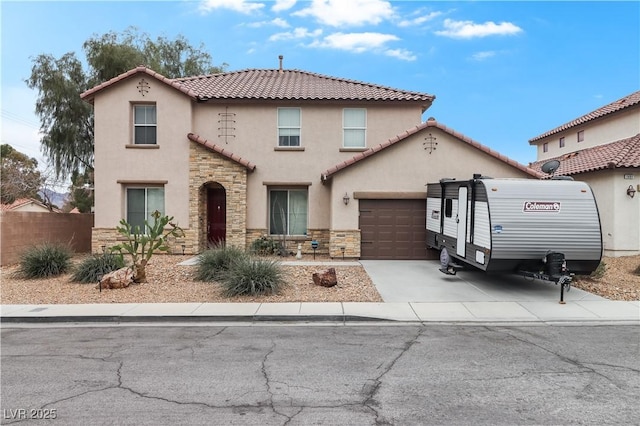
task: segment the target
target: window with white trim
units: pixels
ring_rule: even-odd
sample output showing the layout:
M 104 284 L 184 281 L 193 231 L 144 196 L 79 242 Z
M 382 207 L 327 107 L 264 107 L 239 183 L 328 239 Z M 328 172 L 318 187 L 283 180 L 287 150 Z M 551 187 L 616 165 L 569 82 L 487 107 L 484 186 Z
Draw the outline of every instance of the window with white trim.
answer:
M 134 105 L 133 107 L 134 121 L 134 144 L 157 144 L 157 120 L 156 105 Z
M 559 147 L 561 148 L 565 147 L 565 137 L 560 137 L 559 142 Z
M 164 187 L 130 187 L 126 189 L 126 220 L 131 225 L 134 230 L 139 229 L 138 234 L 147 232 L 144 225 L 145 219 L 151 226 L 154 222 L 152 215 L 155 211 L 159 211 L 163 217 L 165 213 Z
M 343 148 L 366 148 L 366 109 L 360 108 L 345 108 L 343 111 Z
M 270 227 L 269 231 L 271 235 L 307 235 L 308 217 L 308 190 L 306 189 L 273 189 L 269 191 L 269 221 Z
M 278 147 L 300 147 L 301 123 L 301 112 L 300 108 L 278 108 Z
M 584 140 L 584 130 L 582 130 L 577 132 L 577 142 L 583 142 Z

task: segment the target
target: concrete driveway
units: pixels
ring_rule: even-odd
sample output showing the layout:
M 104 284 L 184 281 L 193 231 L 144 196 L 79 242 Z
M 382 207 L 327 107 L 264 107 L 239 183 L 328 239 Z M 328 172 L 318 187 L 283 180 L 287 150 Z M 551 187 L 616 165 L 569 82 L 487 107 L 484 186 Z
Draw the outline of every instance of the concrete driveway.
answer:
M 517 275 L 494 275 L 475 270 L 462 270 L 452 277 L 439 271 L 440 264 L 438 260 L 416 261 L 388 260 L 384 261 L 362 260 L 361 263 L 377 288 L 384 302 L 507 302 L 560 301 L 560 286 L 553 283 L 527 278 Z M 607 300 L 598 296 L 573 287 L 564 294 L 564 301 Z

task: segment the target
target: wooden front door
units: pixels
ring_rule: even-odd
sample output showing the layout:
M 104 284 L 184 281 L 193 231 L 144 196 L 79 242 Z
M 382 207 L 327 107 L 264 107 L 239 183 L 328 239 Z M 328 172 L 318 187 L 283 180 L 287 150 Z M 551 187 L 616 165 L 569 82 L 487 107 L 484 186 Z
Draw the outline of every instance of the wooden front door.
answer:
M 207 188 L 207 241 L 208 245 L 217 244 L 224 244 L 226 240 L 226 194 L 224 188 Z

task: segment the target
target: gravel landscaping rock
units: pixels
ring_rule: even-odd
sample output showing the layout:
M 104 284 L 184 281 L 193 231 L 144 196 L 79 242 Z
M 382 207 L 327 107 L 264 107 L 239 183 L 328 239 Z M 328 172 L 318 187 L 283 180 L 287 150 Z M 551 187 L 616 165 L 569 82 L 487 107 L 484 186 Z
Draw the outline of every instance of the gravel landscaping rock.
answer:
M 97 284 L 83 284 L 70 282 L 71 274 L 45 279 L 20 279 L 15 277 L 16 265 L 0 268 L 0 303 L 5 304 L 81 304 L 104 303 L 171 303 L 258 302 L 262 303 L 279 302 L 383 302 L 374 285 L 362 266 L 340 266 L 341 260 L 332 260 L 339 284 L 330 288 L 314 285 L 312 278 L 313 273 L 320 273 L 328 269 L 329 265 L 300 266 L 282 266 L 287 283 L 278 295 L 228 298 L 222 295 L 222 287 L 217 283 L 194 281 L 195 266 L 184 266 L 178 264 L 192 258 L 188 256 L 158 255 L 153 257 L 147 268 L 147 283 L 133 284 L 129 288 L 98 291 Z M 601 278 L 578 277 L 572 284 L 576 287 L 612 300 L 640 300 L 640 276 L 635 272 L 640 266 L 640 255 L 614 258 L 604 258 L 605 272 Z M 331 261 L 327 258 L 318 257 L 317 261 Z M 75 257 L 74 263 L 80 262 L 83 257 Z M 312 257 L 308 256 L 301 261 L 312 261 Z

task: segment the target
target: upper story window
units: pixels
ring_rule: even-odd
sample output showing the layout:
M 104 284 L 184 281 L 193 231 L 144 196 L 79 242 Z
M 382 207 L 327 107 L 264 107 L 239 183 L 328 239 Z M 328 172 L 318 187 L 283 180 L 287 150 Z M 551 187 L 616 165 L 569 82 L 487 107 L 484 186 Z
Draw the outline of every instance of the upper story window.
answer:
M 559 142 L 559 147 L 561 148 L 565 147 L 565 139 L 564 137 L 560 137 Z
M 301 113 L 300 108 L 278 108 L 278 146 L 283 147 L 300 147 L 301 121 Z
M 157 144 L 157 120 L 156 105 L 133 105 L 134 121 L 134 144 Z
M 584 141 L 584 130 L 582 130 L 577 132 L 577 142 L 581 142 Z
M 343 111 L 343 147 L 348 148 L 362 148 L 366 147 L 366 109 L 360 108 L 345 108 Z
M 152 226 L 154 222 L 152 215 L 157 209 L 163 216 L 165 210 L 164 191 L 164 187 L 141 187 L 135 188 L 131 187 L 126 189 L 126 220 L 131 225 L 134 230 L 138 227 L 140 233 L 147 233 L 144 224 L 145 220 Z
M 548 144 L 546 141 L 543 145 L 543 152 L 546 152 L 544 153 L 548 152 Z

